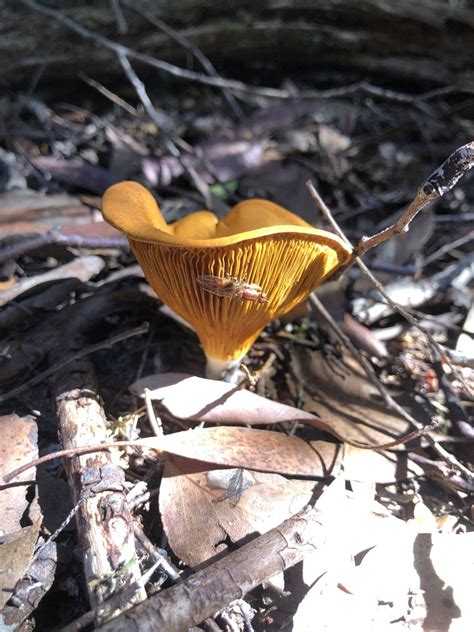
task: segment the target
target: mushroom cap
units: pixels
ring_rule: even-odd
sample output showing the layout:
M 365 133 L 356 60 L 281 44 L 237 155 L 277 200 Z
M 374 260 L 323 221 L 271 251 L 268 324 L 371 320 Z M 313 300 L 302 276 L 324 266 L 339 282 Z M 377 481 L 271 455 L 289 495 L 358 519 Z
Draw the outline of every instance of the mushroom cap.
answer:
M 207 357 L 213 360 L 234 361 L 245 354 L 268 322 L 290 310 L 350 259 L 352 251 L 337 235 L 312 227 L 296 215 L 269 201 L 254 199 L 239 203 L 220 220 L 210 211 L 198 211 L 168 226 L 165 221 L 153 196 L 140 183 L 122 182 L 109 188 L 104 195 L 102 209 L 105 220 L 128 236 L 131 247 L 150 284 L 164 302 L 193 326 L 200 339 Z M 230 291 L 228 296 L 219 296 L 206 289 L 197 279 L 210 276 L 218 278 L 217 283 L 224 285 L 230 276 L 237 279 L 237 286 L 242 287 L 241 283 L 256 284 L 268 297 L 268 302 L 245 300 Z

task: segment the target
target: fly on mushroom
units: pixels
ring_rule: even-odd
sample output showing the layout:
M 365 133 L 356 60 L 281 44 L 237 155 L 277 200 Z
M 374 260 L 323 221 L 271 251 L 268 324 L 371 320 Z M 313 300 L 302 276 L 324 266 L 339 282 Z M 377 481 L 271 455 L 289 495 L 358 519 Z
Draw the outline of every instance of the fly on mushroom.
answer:
M 268 296 L 259 285 L 242 281 L 229 275 L 223 277 L 208 275 L 196 277 L 197 282 L 208 292 L 221 297 L 225 297 L 235 299 L 242 301 L 248 301 L 262 304 L 269 301 Z

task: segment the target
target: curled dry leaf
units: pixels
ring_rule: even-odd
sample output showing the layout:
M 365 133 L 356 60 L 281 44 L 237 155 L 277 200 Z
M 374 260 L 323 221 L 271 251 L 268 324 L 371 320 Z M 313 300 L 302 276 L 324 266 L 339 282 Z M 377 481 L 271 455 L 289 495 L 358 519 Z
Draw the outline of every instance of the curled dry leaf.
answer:
M 472 585 L 468 578 L 472 578 L 474 567 L 474 533 L 452 534 L 420 533 L 407 528 L 407 533 L 396 541 L 386 539 L 369 551 L 360 564 L 355 575 L 359 592 L 355 593 L 354 598 L 371 596 L 373 605 L 378 607 L 374 614 L 380 624 L 399 619 L 403 620 L 406 629 L 419 629 L 410 627 L 421 623 L 420 630 L 449 630 L 453 632 L 464 632 L 471 629 L 474 618 L 474 604 L 472 598 Z
M 221 381 L 206 379 L 181 373 L 163 373 L 140 379 L 131 386 L 131 390 L 138 396 L 142 396 L 144 388 L 149 388 L 151 399 L 158 401 L 174 416 L 180 418 L 212 423 L 243 424 L 270 424 L 291 421 L 316 420 L 315 415 L 293 407 L 273 401 Z
M 317 507 L 324 512 L 326 532 L 325 547 L 305 558 L 301 574 L 293 579 L 292 596 L 300 604 L 292 622 L 296 630 L 314 630 L 314 612 L 318 612 L 318 630 L 429 630 L 451 630 L 463 632 L 471 629 L 474 613 L 471 584 L 468 580 L 474 569 L 474 533 L 448 534 L 427 533 L 425 525 L 414 521 L 407 523 L 391 515 L 376 501 L 370 505 L 345 490 L 342 477 L 338 477 L 324 492 L 317 502 Z
M 170 459 L 166 464 L 160 491 L 160 511 L 167 536 L 174 553 L 189 566 L 195 567 L 227 550 L 227 538 L 234 543 L 252 534 L 266 532 L 296 513 L 308 503 L 313 493 L 314 482 L 288 480 L 279 475 L 242 470 L 219 470 L 195 473 L 183 473 L 179 460 Z M 232 490 L 234 482 L 238 488 Z

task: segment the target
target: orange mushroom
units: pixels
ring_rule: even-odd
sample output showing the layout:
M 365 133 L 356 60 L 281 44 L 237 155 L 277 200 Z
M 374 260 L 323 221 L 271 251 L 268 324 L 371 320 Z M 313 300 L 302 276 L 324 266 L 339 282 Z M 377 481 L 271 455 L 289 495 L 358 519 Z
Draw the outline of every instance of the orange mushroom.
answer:
M 150 284 L 162 300 L 193 327 L 200 339 L 206 355 L 208 376 L 218 377 L 238 364 L 269 321 L 289 311 L 351 258 L 351 251 L 338 236 L 312 227 L 300 218 L 272 202 L 256 199 L 240 202 L 220 220 L 210 211 L 198 211 L 168 226 L 165 221 L 152 195 L 140 183 L 122 182 L 109 188 L 104 195 L 102 211 L 105 219 L 128 237 L 130 245 Z

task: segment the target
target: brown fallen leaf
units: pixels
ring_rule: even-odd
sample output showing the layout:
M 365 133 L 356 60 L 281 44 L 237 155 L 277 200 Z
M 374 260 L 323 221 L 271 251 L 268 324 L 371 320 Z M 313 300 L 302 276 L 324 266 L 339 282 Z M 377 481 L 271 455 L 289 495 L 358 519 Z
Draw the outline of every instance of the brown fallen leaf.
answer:
M 412 429 L 408 421 L 388 408 L 379 392 L 360 369 L 338 359 L 329 359 L 318 351 L 309 351 L 302 347 L 294 347 L 292 359 L 292 367 L 299 382 L 304 386 L 305 396 L 305 408 L 315 413 L 341 437 L 351 442 L 361 442 L 372 445 L 381 444 L 404 435 Z M 431 421 L 424 410 L 414 402 L 409 393 L 403 393 L 395 397 L 399 404 L 408 404 L 412 415 L 417 419 L 427 424 Z
M 406 629 L 439 630 L 454 632 L 465 632 L 472 629 L 474 621 L 474 603 L 472 597 L 472 578 L 474 570 L 474 533 L 452 534 L 420 533 L 416 530 L 408 528 L 405 537 L 398 538 L 395 543 L 392 539 L 383 539 L 365 555 L 355 575 L 359 592 L 355 593 L 354 598 L 372 596 L 373 601 L 385 615 L 385 622 L 402 619 Z M 417 624 L 419 628 L 411 628 Z
M 145 447 L 160 450 L 189 459 L 193 459 L 220 466 L 237 467 L 284 474 L 291 476 L 324 477 L 333 474 L 338 470 L 340 461 L 339 453 L 340 445 L 322 441 L 314 442 L 310 445 L 302 439 L 277 432 L 235 427 L 215 427 L 213 428 L 201 428 L 175 433 L 159 438 L 142 439 L 138 442 Z
M 380 503 L 369 504 L 345 490 L 342 477 L 338 477 L 317 500 L 317 508 L 324 512 L 327 535 L 324 548 L 316 551 L 304 560 L 302 570 L 285 589 L 291 589 L 293 598 L 299 605 L 293 620 L 294 629 L 309 631 L 314 630 L 314 613 L 318 612 L 318 630 L 387 630 L 454 631 L 463 632 L 471 629 L 474 618 L 474 606 L 470 578 L 474 569 L 474 533 L 452 534 L 425 533 L 425 525 L 415 521 L 405 522 L 392 516 Z
M 180 373 L 164 373 L 145 377 L 137 381 L 130 387 L 133 393 L 141 397 L 145 388 L 149 389 L 151 399 L 158 401 L 177 418 L 212 423 L 266 424 L 302 420 L 313 420 L 317 419 L 314 415 L 305 411 L 264 398 L 249 391 L 239 389 L 227 383 L 215 380 L 211 380 Z
M 266 137 L 270 131 L 286 128 L 298 118 L 314 110 L 318 105 L 314 100 L 294 100 L 260 109 L 250 116 L 237 126 L 226 129 L 223 133 L 197 144 L 195 148 L 195 155 L 184 154 L 178 158 L 168 155 L 159 159 L 145 158 L 142 162 L 142 172 L 153 186 L 166 186 L 175 178 L 180 176 L 186 168 L 193 168 L 200 178 L 209 183 L 214 182 L 216 177 L 221 183 L 236 178 L 253 171 L 262 164 L 268 142 Z M 204 162 L 199 156 L 204 156 Z
M 341 440 L 356 444 L 359 448 L 376 447 L 404 435 L 409 426 L 406 420 L 390 413 L 382 402 L 377 401 L 378 392 L 368 380 L 348 367 L 346 372 L 356 380 L 347 382 L 355 392 L 343 391 L 346 384 L 340 375 L 334 377 L 335 383 L 331 391 L 330 374 L 323 375 L 321 387 L 327 386 L 327 398 L 311 400 L 308 406 L 316 408 L 320 417 L 309 412 L 276 402 L 226 383 L 180 373 L 157 374 L 140 379 L 131 386 L 131 390 L 138 396 L 144 397 L 144 389 L 149 388 L 151 399 L 158 401 L 174 416 L 181 419 L 212 423 L 257 425 L 299 421 L 332 434 Z M 339 397 L 330 408 L 330 396 Z M 328 402 L 325 408 L 320 402 Z M 308 371 L 310 377 L 315 375 Z
M 423 476 L 424 472 L 423 468 L 410 459 L 406 452 L 391 452 L 386 450 L 376 451 L 372 451 L 358 448 L 345 443 L 343 460 L 345 480 L 371 482 L 385 484 L 396 481 L 400 481 L 417 476 Z
M 280 475 L 243 470 L 217 470 L 190 474 L 182 473 L 179 460 L 169 459 L 166 464 L 160 490 L 160 511 L 165 531 L 174 553 L 189 566 L 194 568 L 227 550 L 226 539 L 234 543 L 257 533 L 264 533 L 296 513 L 308 503 L 313 493 L 314 482 L 288 480 Z M 240 477 L 240 488 L 235 496 L 231 488 L 233 477 Z

